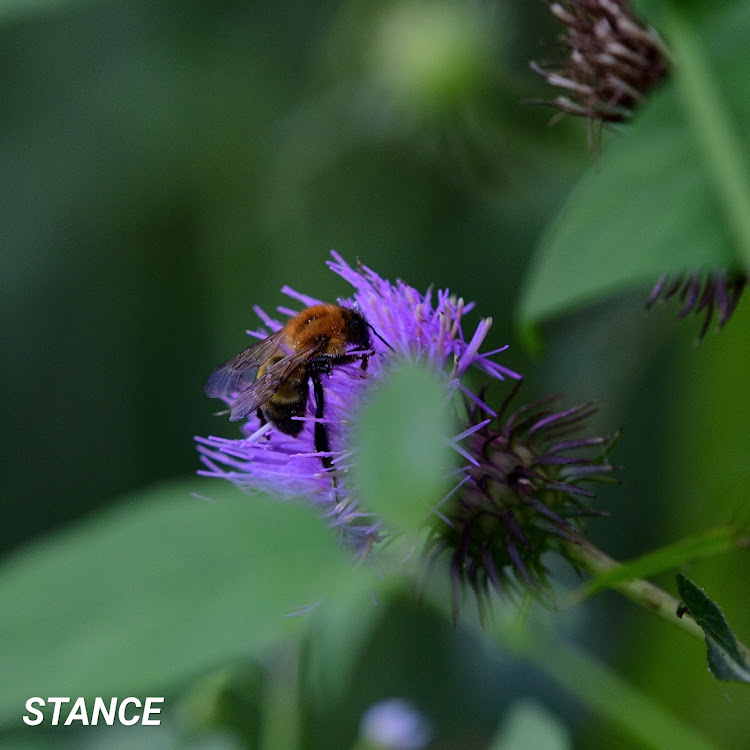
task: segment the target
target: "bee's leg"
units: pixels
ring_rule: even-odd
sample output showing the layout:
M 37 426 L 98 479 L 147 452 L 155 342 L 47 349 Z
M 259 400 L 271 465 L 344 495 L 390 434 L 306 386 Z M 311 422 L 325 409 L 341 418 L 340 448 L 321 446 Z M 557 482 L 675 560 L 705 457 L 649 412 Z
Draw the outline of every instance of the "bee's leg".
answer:
M 316 452 L 330 452 L 330 445 L 328 432 L 324 423 L 316 420 L 314 430 L 314 443 Z M 313 384 L 316 407 L 315 418 L 320 421 L 324 415 L 324 392 L 322 384 L 318 375 L 314 373 L 311 377 Z M 326 471 L 332 469 L 332 461 L 330 456 L 322 456 L 321 459 L 323 466 Z
M 331 374 L 334 364 L 338 364 L 338 361 L 329 355 L 321 355 L 311 359 L 307 363 L 307 370 L 313 378 L 318 375 L 324 374 L 329 375 Z
M 369 353 L 351 355 L 347 354 L 337 355 L 321 355 L 312 359 L 307 363 L 308 371 L 312 374 L 325 374 L 330 375 L 334 366 L 350 364 L 360 361 L 362 370 L 367 370 Z

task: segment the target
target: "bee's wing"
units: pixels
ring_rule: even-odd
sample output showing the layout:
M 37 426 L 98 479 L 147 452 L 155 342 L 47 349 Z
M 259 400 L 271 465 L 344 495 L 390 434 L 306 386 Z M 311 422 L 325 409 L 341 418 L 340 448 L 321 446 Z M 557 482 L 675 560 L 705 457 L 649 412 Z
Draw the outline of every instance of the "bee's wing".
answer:
M 249 415 L 271 398 L 296 369 L 311 359 L 323 349 L 325 342 L 312 342 L 306 346 L 284 357 L 266 369 L 260 377 L 248 388 L 237 396 L 232 405 L 230 421 L 237 421 Z
M 259 367 L 266 361 L 280 348 L 282 341 L 281 329 L 246 349 L 216 369 L 208 378 L 205 384 L 204 390 L 207 396 L 214 398 L 221 398 L 246 389 L 255 381 Z

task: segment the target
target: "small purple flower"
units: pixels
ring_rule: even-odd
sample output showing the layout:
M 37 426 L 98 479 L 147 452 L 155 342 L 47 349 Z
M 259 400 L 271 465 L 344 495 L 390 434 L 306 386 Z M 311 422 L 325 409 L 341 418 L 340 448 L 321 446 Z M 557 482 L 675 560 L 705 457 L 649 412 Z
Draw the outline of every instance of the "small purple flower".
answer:
M 332 471 L 324 472 L 320 454 L 314 448 L 314 399 L 309 399 L 304 428 L 296 438 L 286 435 L 252 414 L 242 425 L 243 438 L 197 437 L 198 449 L 205 468 L 200 475 L 228 479 L 244 490 L 268 491 L 277 495 L 303 498 L 319 509 L 330 524 L 340 530 L 342 540 L 356 551 L 366 551 L 382 534 L 380 519 L 361 507 L 355 490 L 348 481 L 348 470 L 353 448 L 351 437 L 352 422 L 359 406 L 395 360 L 421 361 L 445 374 L 448 392 L 460 391 L 474 406 L 492 414 L 492 410 L 460 380 L 470 368 L 476 368 L 491 379 L 520 378 L 517 374 L 494 361 L 493 357 L 507 347 L 484 353 L 479 351 L 491 325 L 491 318 L 482 319 L 471 336 L 465 338 L 463 317 L 474 307 L 444 290 L 420 292 L 399 280 L 394 285 L 365 266 L 351 267 L 334 251 L 330 269 L 351 284 L 354 290 L 351 297 L 339 300 L 341 306 L 357 308 L 379 335 L 371 337 L 374 356 L 370 357 L 368 371 L 363 371 L 358 362 L 337 367 L 325 378 L 326 408 L 323 420 L 328 430 Z M 261 340 L 284 326 L 283 317 L 295 316 L 300 311 L 278 306 L 281 321 L 254 307 L 265 328 L 247 332 Z M 281 291 L 304 307 L 320 304 L 318 300 L 285 287 Z M 466 454 L 458 443 L 478 427 L 473 426 L 451 442 L 459 453 Z
M 428 724 L 416 707 L 410 702 L 403 699 L 394 698 L 381 701 L 371 706 L 362 718 L 360 732 L 363 739 L 379 750 L 419 750 L 428 744 L 432 733 Z
M 664 303 L 674 297 L 678 298 L 682 304 L 677 316 L 680 320 L 692 313 L 697 314 L 705 312 L 704 321 L 696 341 L 702 340 L 708 330 L 715 315 L 718 315 L 717 330 L 721 329 L 732 315 L 748 282 L 747 276 L 741 272 L 728 272 L 722 269 L 707 272 L 695 271 L 689 274 L 675 273 L 664 273 L 653 289 L 646 305 L 647 310 L 658 302 Z

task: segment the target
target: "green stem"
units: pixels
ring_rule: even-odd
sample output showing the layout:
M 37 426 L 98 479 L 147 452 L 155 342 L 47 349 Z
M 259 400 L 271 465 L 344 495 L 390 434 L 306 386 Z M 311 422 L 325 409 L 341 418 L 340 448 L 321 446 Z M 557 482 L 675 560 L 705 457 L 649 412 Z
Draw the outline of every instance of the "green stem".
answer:
M 655 613 L 667 621 L 699 640 L 705 643 L 705 633 L 687 612 L 679 617 L 677 613 L 681 604 L 679 600 L 662 589 L 644 579 L 634 578 L 627 580 L 614 580 L 610 586 L 636 603 Z M 581 568 L 596 576 L 602 576 L 623 566 L 582 536 L 578 535 L 575 542 L 564 542 L 567 557 Z M 737 642 L 746 659 L 750 659 L 750 650 L 743 642 Z
M 597 575 L 571 595 L 573 604 L 601 590 L 613 587 L 615 583 L 636 578 L 647 578 L 659 573 L 673 569 L 684 563 L 706 558 L 750 547 L 750 538 L 743 536 L 734 525 L 721 525 L 683 539 L 650 552 Z
M 738 138 L 729 113 L 716 85 L 717 77 L 712 70 L 698 34 L 685 19 L 685 13 L 667 1 L 664 5 L 664 30 L 677 62 L 675 77 L 686 113 L 692 124 L 699 145 L 702 149 L 721 203 L 747 269 L 750 270 L 750 188 L 742 142 Z
M 612 587 L 637 603 L 654 612 L 667 621 L 700 640 L 704 640 L 703 629 L 688 615 L 676 616 L 680 603 L 678 599 L 648 581 L 641 579 L 633 579 L 614 583 Z M 565 542 L 566 556 L 578 566 L 597 576 L 620 567 L 619 563 L 595 546 L 582 536 L 578 536 L 575 542 Z
M 260 746 L 262 750 L 296 750 L 301 747 L 299 719 L 300 715 L 298 690 L 299 647 L 295 641 L 289 640 L 287 644 L 285 653 L 280 657 L 269 674 L 263 702 L 263 727 Z

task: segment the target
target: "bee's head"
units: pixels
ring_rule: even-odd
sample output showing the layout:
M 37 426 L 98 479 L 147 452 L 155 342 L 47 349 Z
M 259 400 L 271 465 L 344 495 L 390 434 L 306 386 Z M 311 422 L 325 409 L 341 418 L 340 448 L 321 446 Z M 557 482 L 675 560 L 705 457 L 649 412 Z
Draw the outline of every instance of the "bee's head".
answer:
M 359 349 L 366 350 L 371 349 L 371 344 L 369 330 L 370 326 L 362 314 L 356 310 L 349 310 L 349 324 L 348 341 Z
M 362 313 L 356 308 L 349 310 L 350 317 L 349 330 L 349 339 L 350 343 L 355 344 L 362 349 L 372 349 L 371 343 L 370 331 L 392 351 L 394 351 L 393 347 L 388 343 L 366 319 Z

